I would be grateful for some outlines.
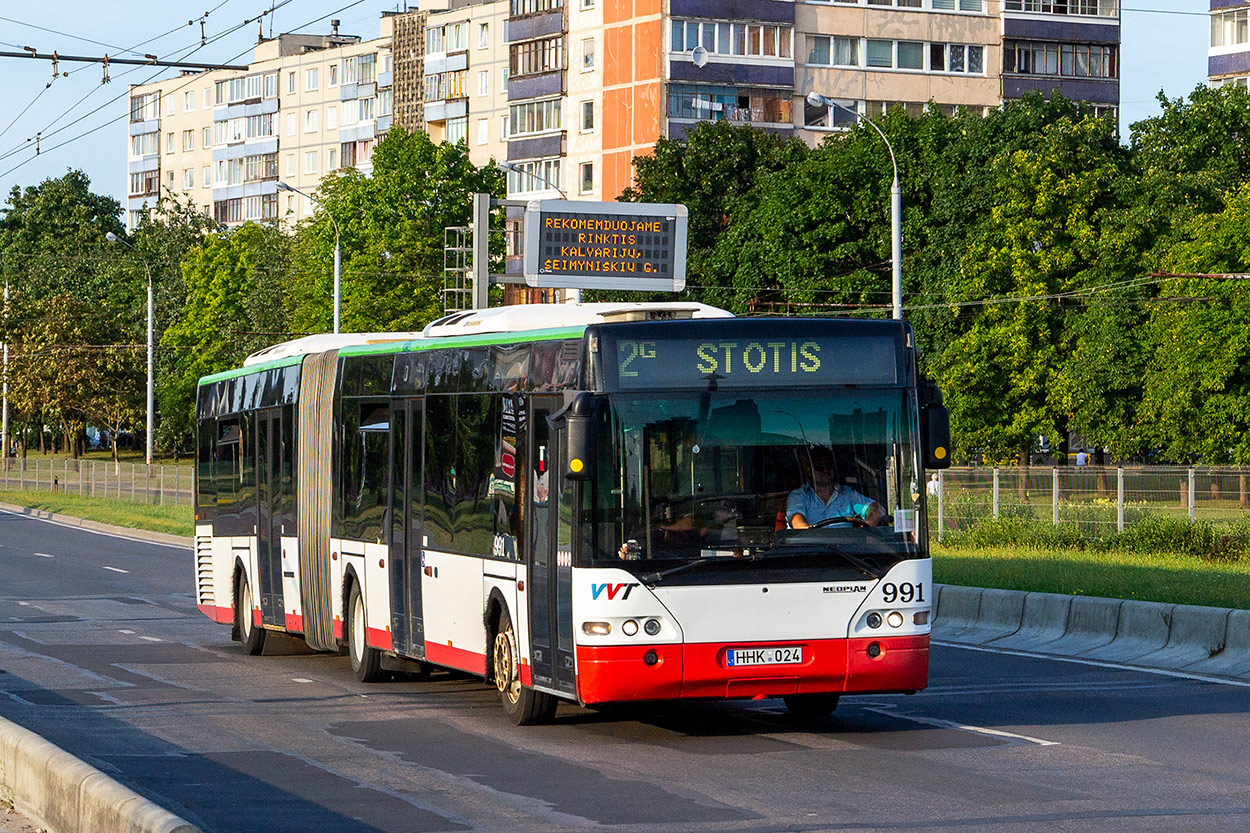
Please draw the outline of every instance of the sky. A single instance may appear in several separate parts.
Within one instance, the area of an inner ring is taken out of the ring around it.
[[[0,3],[0,51],[20,52],[29,45],[42,54],[54,51],[64,55],[131,57],[125,49],[166,59],[247,64],[259,25],[245,22],[273,8],[260,24],[266,37],[289,31],[328,33],[330,18],[342,20],[340,32],[370,39],[378,36],[380,12],[401,7],[385,0],[199,0],[195,4],[179,0],[57,0],[36,4]],[[6,85],[0,100],[0,194],[5,200],[13,186],[28,187],[77,167],[89,175],[94,191],[115,197],[125,205],[128,107],[128,85],[174,75],[178,71],[112,64],[106,84],[100,64],[60,62],[61,75],[53,81],[51,62],[24,58],[0,58]],[[1131,123],[1158,113],[1156,96],[1161,89],[1171,98],[1183,97],[1205,80],[1208,37],[1207,0],[1122,0],[1121,130],[1127,140]],[[209,43],[201,46],[201,27]]]

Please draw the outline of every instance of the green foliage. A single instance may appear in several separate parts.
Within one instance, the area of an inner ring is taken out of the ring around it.
[[[1189,521],[1188,519],[1149,514],[1124,529],[1124,533],[1111,537],[1103,544],[1102,549],[1147,554],[1168,552],[1181,553],[1209,560],[1241,560],[1250,558],[1250,526],[1246,522],[1218,525],[1202,521]]]

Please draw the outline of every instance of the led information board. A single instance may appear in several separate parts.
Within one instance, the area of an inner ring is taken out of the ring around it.
[[[527,205],[524,223],[524,272],[527,285],[535,287],[679,291],[685,287],[687,211],[683,204],[667,204],[534,200]]]

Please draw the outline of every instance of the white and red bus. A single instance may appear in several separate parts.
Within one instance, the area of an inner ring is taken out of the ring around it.
[[[939,391],[918,378],[911,330],[905,322],[733,317],[698,304],[587,304],[509,307],[450,315],[415,334],[316,336],[261,351],[239,369],[203,378],[199,384],[195,556],[198,605],[256,654],[271,631],[300,635],[314,650],[347,650],[357,677],[371,682],[393,670],[458,669],[494,682],[508,717],[521,724],[548,721],[560,699],[588,705],[695,698],[781,699],[798,716],[828,715],[843,694],[917,691],[927,685],[932,584],[924,506],[924,467],[945,467],[950,429]],[[873,503],[805,529],[792,529],[787,504],[808,479],[815,455],[835,463],[837,487]]]

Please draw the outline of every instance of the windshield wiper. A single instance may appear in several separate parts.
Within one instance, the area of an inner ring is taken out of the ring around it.
[[[640,580],[650,588],[662,581],[664,577],[685,571],[703,565],[731,560],[719,558],[701,557],[670,568],[641,576]],[[756,556],[752,555],[742,559],[732,559],[736,561],[747,560],[756,560]]]

